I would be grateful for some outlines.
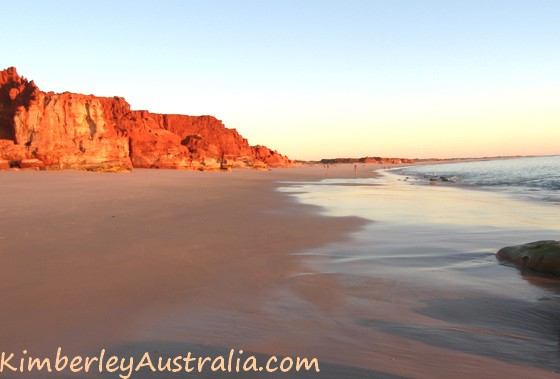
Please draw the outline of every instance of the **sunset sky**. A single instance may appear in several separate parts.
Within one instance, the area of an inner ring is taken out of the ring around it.
[[[35,81],[41,90],[125,97],[134,109],[147,109],[153,112],[216,116],[229,128],[235,128],[253,144],[264,144],[294,159],[376,156],[407,157],[461,157],[539,154],[560,154],[560,0],[415,1],[385,0],[256,0],[138,1],[3,1],[0,28],[2,39],[1,69],[16,65],[20,74]]]

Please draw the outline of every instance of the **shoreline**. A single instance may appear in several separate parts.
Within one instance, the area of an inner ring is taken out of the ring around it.
[[[541,204],[560,205],[560,198],[555,193],[555,188],[551,187],[547,187],[539,188],[531,186],[530,181],[517,183],[517,185],[511,183],[499,184],[492,184],[493,177],[487,177],[482,180],[473,181],[469,176],[469,172],[461,172],[460,168],[458,173],[455,164],[461,165],[464,163],[477,163],[481,161],[471,161],[469,162],[451,162],[441,163],[445,166],[449,163],[447,170],[441,170],[440,164],[418,165],[382,170],[390,174],[395,174],[399,176],[410,185],[432,186],[432,185],[455,188],[462,188],[475,191],[480,191],[490,193],[499,193],[513,199],[534,204]],[[506,160],[520,160],[524,162],[528,162],[532,159],[555,158],[560,156],[548,156],[544,157],[530,157],[512,158]],[[479,166],[490,170],[497,168],[488,166],[495,165],[495,160],[483,162],[489,162]],[[428,171],[422,172],[422,168],[417,171],[418,166],[425,168],[429,166],[435,171]],[[469,165],[470,169],[474,169],[475,165]],[[532,167],[525,170],[535,169],[538,167]]]
[[[498,375],[559,378],[560,374],[547,371],[552,367],[558,370],[551,355],[557,344],[553,320],[559,310],[555,301],[542,302],[541,298],[555,300],[555,295],[547,294],[547,288],[560,295],[558,281],[537,276],[521,276],[515,268],[498,265],[494,256],[496,250],[516,238],[523,240],[537,233],[553,235],[559,223],[548,204],[523,204],[500,194],[446,186],[409,186],[392,174],[378,179],[369,185],[358,182],[351,186],[306,184],[293,190],[294,194],[310,204],[327,206],[328,211],[322,214],[332,216],[357,215],[373,221],[364,229],[355,233],[350,246],[336,243],[306,252],[309,264],[321,272],[336,276],[346,299],[354,299],[354,305],[346,308],[347,324],[358,321],[360,334],[370,335],[371,346],[362,346],[378,368],[383,367],[388,372],[409,377],[494,377]],[[539,333],[525,342],[528,356],[533,356],[538,349],[547,349],[547,356],[540,367],[524,358],[524,347],[514,347],[526,333]],[[532,214],[534,218],[544,217],[538,225],[519,217],[518,212]],[[391,349],[402,365],[397,368],[388,363]],[[479,344],[481,339],[489,339],[485,344]],[[364,205],[372,211],[361,210]],[[512,296],[519,289],[524,292]],[[301,196],[301,192],[314,194]]]
[[[77,172],[12,172],[13,180],[2,180],[0,195],[12,201],[2,207],[0,242],[4,253],[2,301],[14,305],[1,316],[1,352],[25,348],[49,353],[56,344],[70,353],[82,353],[107,348],[123,354],[152,349],[169,353],[191,350],[206,353],[239,348],[261,354],[317,356],[326,378],[471,377],[492,378],[498,372],[505,375],[525,374],[558,379],[559,374],[435,346],[390,332],[394,326],[378,324],[356,325],[356,319],[370,320],[372,310],[382,319],[402,322],[412,328],[422,324],[435,330],[445,324],[411,310],[421,304],[383,278],[366,282],[332,272],[310,269],[306,252],[352,241],[353,236],[372,222],[361,217],[330,217],[318,206],[306,205],[277,190],[285,182],[312,182],[327,178],[372,178],[380,165],[364,165],[355,173],[352,164],[329,167],[298,167],[267,171],[239,171],[220,173],[162,170],[137,170],[124,175]],[[362,307],[364,300],[375,306]],[[348,284],[359,292],[348,292]],[[150,377],[138,372],[134,377]]]

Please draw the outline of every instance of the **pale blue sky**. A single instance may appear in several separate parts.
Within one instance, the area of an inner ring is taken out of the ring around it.
[[[560,154],[560,0],[514,1],[421,1],[377,0],[185,1],[3,1],[1,68],[16,66],[20,74],[36,81],[40,89],[125,97],[134,109],[147,109],[153,112],[197,115],[210,114],[222,120],[227,127],[235,128],[253,144],[264,144],[297,159],[371,155],[415,157],[476,156],[523,154]]]

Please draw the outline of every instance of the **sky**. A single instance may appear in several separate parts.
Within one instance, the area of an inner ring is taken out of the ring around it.
[[[69,92],[124,97],[134,109],[146,109],[150,112],[216,116],[229,128],[235,128],[252,144],[266,145],[294,159],[378,156],[391,157],[430,158],[560,154],[560,1],[554,0],[431,0],[259,0],[59,1],[2,1],[0,70],[15,65],[20,75],[33,79],[42,91]]]

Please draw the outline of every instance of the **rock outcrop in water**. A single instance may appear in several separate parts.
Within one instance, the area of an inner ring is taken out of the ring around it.
[[[216,117],[156,114],[145,111],[133,111],[123,98],[64,93],[42,92],[33,82],[19,76],[14,67],[0,71],[0,169],[11,168],[34,168],[57,169],[71,168],[101,171],[118,171],[129,170],[133,167],[214,170],[225,169],[233,167],[260,168],[290,166],[291,162],[288,158],[264,146],[252,146],[234,129],[228,129]]]
[[[521,268],[528,268],[532,270],[557,276],[560,276],[560,241],[548,240],[538,241],[525,244],[505,247],[499,250],[496,254],[497,259],[502,262],[513,264]]]

